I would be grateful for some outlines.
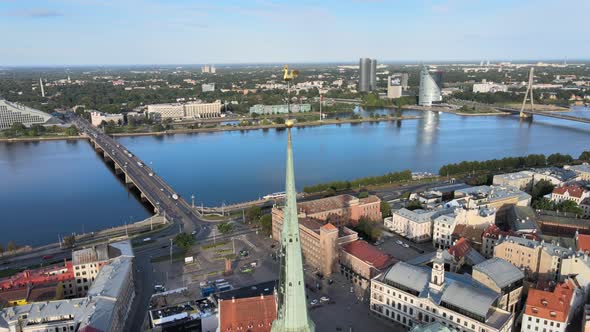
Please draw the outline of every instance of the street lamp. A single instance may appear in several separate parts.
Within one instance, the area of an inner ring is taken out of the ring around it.
[[[192,203],[192,207],[194,210],[194,205],[195,195],[193,194],[191,194]]]

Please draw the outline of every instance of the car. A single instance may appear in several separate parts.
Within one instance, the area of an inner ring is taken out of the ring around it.
[[[148,242],[152,240],[150,237],[147,237],[143,239],[143,242]]]
[[[335,282],[331,279],[328,279],[328,284],[330,285],[334,283]]]
[[[400,240],[396,240],[396,242],[395,240],[396,244],[401,245],[404,243]]]
[[[324,296],[323,295],[320,299],[321,304],[322,303],[326,303],[330,301],[330,299],[328,297]]]
[[[241,251],[240,249],[239,255],[242,257],[246,257],[250,254],[249,253],[247,250],[243,249]]]
[[[193,235],[193,236],[197,234],[197,233],[196,229],[195,231],[193,231],[192,230],[191,235]]]
[[[45,260],[51,259],[53,256],[51,255],[44,255],[42,258]]]
[[[163,192],[165,190],[163,188],[159,188],[161,189],[159,190]]]
[[[309,303],[313,306],[318,304],[318,300],[316,299],[313,300]]]
[[[154,287],[154,291],[158,293],[159,292],[165,292],[166,290],[166,288],[162,285],[155,285]]]
[[[160,247],[163,248],[161,249],[168,248],[168,245],[164,245]]]
[[[402,246],[405,248],[409,248],[410,247],[407,243],[403,243]]]

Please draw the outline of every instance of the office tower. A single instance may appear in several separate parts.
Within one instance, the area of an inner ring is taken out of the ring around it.
[[[293,123],[290,119],[286,124],[288,131],[288,137],[286,167],[286,205],[284,211],[284,221],[281,234],[280,255],[280,268],[278,298],[278,309],[277,318],[272,325],[271,332],[315,332],[315,325],[308,315],[306,297],[302,254],[299,227],[294,173],[291,130]]]
[[[361,92],[367,92],[369,91],[370,69],[371,63],[371,59],[367,58],[361,58],[359,62],[359,76],[358,91]]]
[[[402,95],[402,89],[401,78],[399,77],[394,76],[390,76],[388,77],[387,86],[387,98],[391,99],[400,98]]]
[[[376,76],[377,64],[377,60],[375,59],[371,59],[370,62],[370,66],[369,85],[369,90],[372,91],[376,90]]]
[[[40,77],[39,82],[40,88],[42,96],[43,97],[45,97],[45,95],[43,83],[42,79]]]
[[[435,80],[431,75],[426,66],[423,66],[420,76],[419,99],[419,105],[424,106],[431,106],[433,102],[438,102],[442,100],[441,93],[441,88],[437,84]],[[442,73],[440,79],[442,82]]]

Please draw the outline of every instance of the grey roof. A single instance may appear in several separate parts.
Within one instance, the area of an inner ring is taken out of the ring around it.
[[[475,287],[470,284],[466,284],[459,282],[453,282],[444,289],[442,297],[442,301],[476,314],[483,317],[487,317],[488,312],[498,297],[500,296],[491,290],[481,287]]]
[[[476,250],[472,248],[466,253],[466,261],[467,261],[469,265],[474,265],[479,264],[485,261],[485,258]]]
[[[101,296],[115,299],[121,292],[121,290],[126,281],[132,273],[132,258],[124,256],[120,256],[112,260],[111,263],[103,266],[88,291],[88,296]]]
[[[576,172],[571,170],[559,168],[557,167],[546,167],[548,168],[544,168],[532,169],[531,171],[537,174],[548,176],[550,176],[558,180],[563,182],[571,179],[577,177],[577,176]]]
[[[446,215],[441,215],[434,219],[434,222],[437,223],[443,224],[452,225],[455,223],[455,219],[454,216],[444,214]]]
[[[422,325],[417,325],[409,331],[414,332],[456,332],[457,330],[448,327],[439,322],[435,322],[433,323]]]
[[[576,172],[581,173],[590,173],[590,165],[587,163],[583,163],[585,164],[577,165],[573,165],[568,167],[568,169],[570,169]]]
[[[404,262],[398,262],[387,271],[382,277],[385,282],[389,281],[403,286],[418,292],[420,297],[428,297],[439,304],[442,301],[483,317],[487,317],[494,303],[499,296],[499,294],[477,282],[468,275],[462,275],[445,272],[445,284],[441,292],[429,288],[429,284],[431,269],[426,267],[414,266]]]
[[[473,267],[474,271],[478,271],[484,274],[490,278],[499,288],[503,288],[515,282],[524,278],[524,273],[519,269],[512,264],[500,258],[495,257],[478,264]]]
[[[385,279],[402,285],[413,290],[418,292],[422,292],[428,283],[430,278],[430,270],[422,267],[411,265],[407,263],[403,262],[399,262],[392,266],[386,273],[384,277]]]
[[[571,249],[562,247],[552,243],[535,241],[536,240],[531,240],[519,237],[511,236],[507,236],[503,241],[508,241],[524,246],[531,248],[534,248],[538,246],[542,246],[544,251],[553,256],[565,257],[573,255],[575,252]]]
[[[517,231],[534,231],[538,229],[536,221],[536,216],[533,209],[529,207],[519,206],[511,206],[508,213],[510,220],[511,225],[513,230]]]

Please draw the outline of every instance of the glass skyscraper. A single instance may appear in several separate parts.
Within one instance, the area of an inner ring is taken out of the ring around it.
[[[442,101],[441,91],[442,87],[438,85],[442,85],[442,76],[437,75],[439,83],[432,77],[426,66],[423,66],[420,76],[419,99],[418,101],[420,106],[431,106],[433,103]]]

